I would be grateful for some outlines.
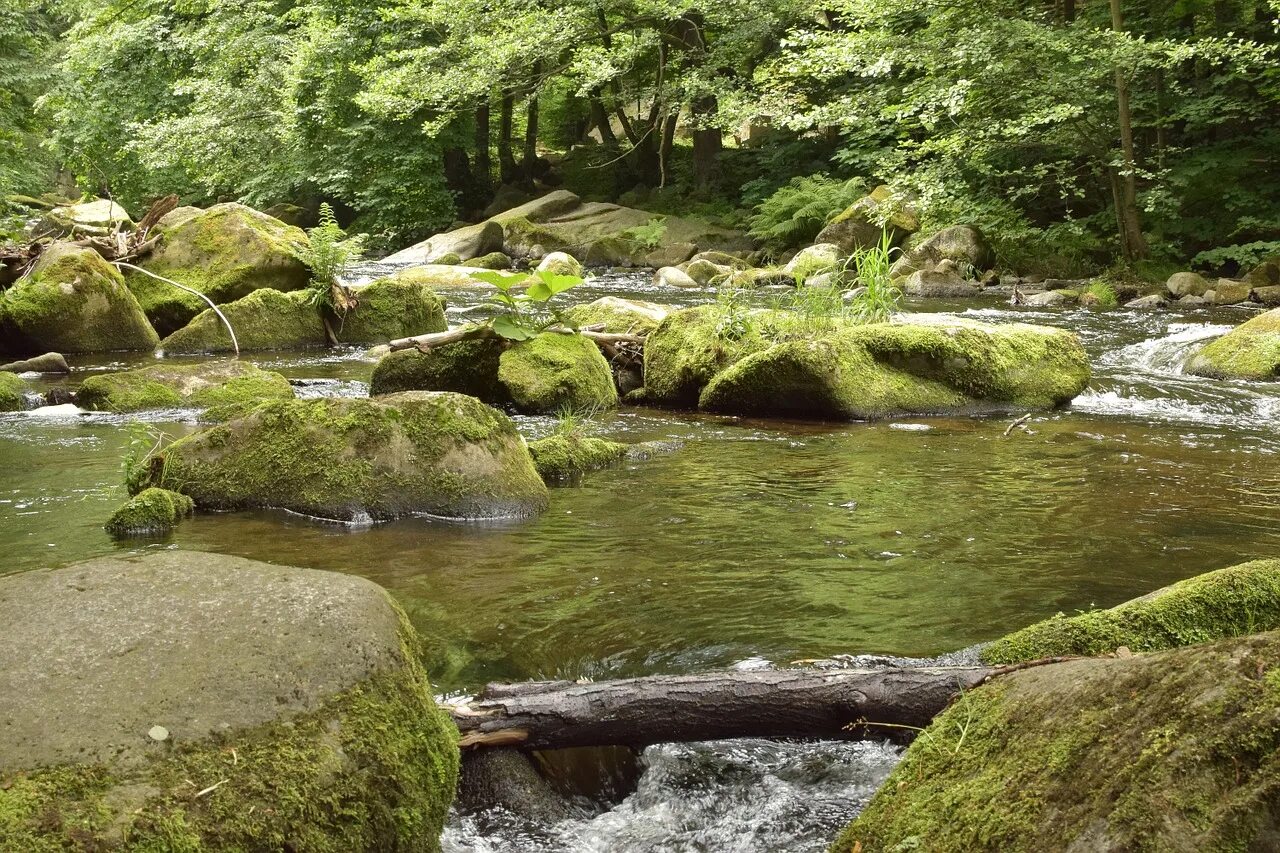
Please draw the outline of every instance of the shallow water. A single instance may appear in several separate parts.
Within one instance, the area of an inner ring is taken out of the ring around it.
[[[1195,348],[1248,316],[1234,311],[1190,314],[1009,309],[997,302],[941,304],[979,320],[1043,322],[1078,330],[1095,366],[1095,381],[1068,410],[1034,415],[1027,428],[1004,435],[1011,418],[908,418],[896,423],[812,424],[625,409],[597,421],[599,434],[627,442],[664,441],[667,451],[586,477],[579,486],[553,489],[550,511],[536,521],[478,525],[416,518],[361,530],[278,513],[200,514],[164,542],[113,544],[99,526],[124,497],[119,460],[130,439],[125,418],[101,415],[42,418],[30,413],[0,416],[0,573],[65,563],[122,549],[177,546],[360,574],[391,589],[426,634],[445,638],[433,676],[442,691],[465,692],[488,680],[539,677],[601,678],[731,665],[748,659],[781,662],[848,652],[933,655],[997,636],[1054,613],[1109,606],[1181,578],[1280,551],[1280,385],[1217,382],[1183,375],[1180,368]],[[879,745],[742,743],[651,747],[638,792],[613,811],[554,827],[530,827],[501,814],[455,820],[446,840],[451,850],[818,850],[859,806],[894,761],[894,750]],[[364,395],[372,366],[356,353],[264,353],[251,360],[306,383],[302,395]],[[595,280],[573,296],[583,302],[607,293],[656,298],[644,278],[624,275]],[[148,414],[148,420],[173,434],[194,428],[194,411]],[[148,356],[110,361],[76,360],[72,385],[92,371],[149,362]],[[711,297],[700,290],[660,294],[688,305]],[[475,295],[446,293],[459,320]],[[547,419],[519,418],[530,437],[549,428]]]

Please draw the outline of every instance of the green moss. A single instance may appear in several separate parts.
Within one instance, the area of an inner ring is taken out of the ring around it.
[[[412,349],[398,350],[383,357],[375,366],[370,385],[370,393],[374,396],[412,390],[451,391],[475,397],[490,403],[501,405],[511,401],[507,391],[498,380],[499,360],[504,348],[503,343],[493,337],[462,341],[433,348],[425,353]]]
[[[498,379],[506,389],[518,410],[524,413],[552,413],[566,408],[578,411],[613,408],[618,404],[618,396],[609,365],[594,342],[578,334],[545,333],[505,350],[499,358]]]
[[[1258,380],[1270,380],[1280,377],[1280,309],[1274,309],[1251,319],[1221,338],[1206,345],[1189,363],[1188,373],[1215,378]]]
[[[533,515],[545,508],[547,495],[525,446],[510,419],[476,399],[458,394],[408,392],[376,399],[320,399],[279,401],[264,404],[226,425],[209,428],[168,445],[152,462],[152,485],[174,489],[192,497],[198,507],[218,510],[260,507],[283,508],[322,518],[383,520],[417,513],[466,518],[483,518]]]
[[[218,204],[165,230],[159,247],[140,264],[148,271],[191,287],[220,304],[233,302],[262,287],[288,291],[304,288],[311,275],[300,253],[307,236],[302,231],[237,203]],[[127,276],[128,285],[157,329],[167,335],[181,328],[208,306],[198,297],[136,271]]]
[[[286,378],[277,373],[264,371],[247,362],[226,361],[187,365],[160,364],[141,369],[89,377],[81,385],[75,396],[80,407],[99,411],[126,412],[183,406],[236,408],[253,406],[262,401],[292,398],[294,393]]]
[[[509,270],[512,266],[512,259],[501,251],[489,253],[473,259],[467,262],[467,266],[477,268],[497,270]]]
[[[587,471],[605,467],[623,458],[628,450],[626,445],[594,437],[571,435],[554,435],[528,443],[529,449],[539,474],[545,479],[569,478]]]
[[[310,302],[310,292],[298,291],[287,293],[265,287],[243,298],[219,307],[234,330],[241,351],[320,347],[326,344],[326,335],[320,313]],[[162,340],[159,347],[167,354],[182,354],[233,351],[231,339],[222,321],[212,309],[206,309],[185,326]]]
[[[1274,849],[1277,805],[1280,800],[1280,689],[1280,634],[1271,633],[1136,657],[1080,660],[1013,673],[965,695],[923,731],[865,810],[831,847],[834,852],[909,850],[1115,850],[1138,851],[1193,850],[1240,851]]]
[[[1153,651],[1280,628],[1280,560],[1261,560],[1200,575],[1110,609],[1088,612],[1069,617],[1061,614],[999,639],[984,649],[981,656],[989,663],[1008,663],[1045,657],[1112,653],[1123,645],[1134,651]]]
[[[452,266],[461,264],[462,260],[458,253],[450,252],[436,259],[433,263],[441,265],[448,265]]]
[[[439,850],[439,838],[455,787],[459,760],[454,726],[434,703],[431,688],[415,655],[418,639],[401,614],[405,667],[379,675],[330,699],[317,711],[267,725],[225,733],[210,740],[181,746],[138,767],[71,766],[40,769],[0,778],[0,850],[49,851],[115,849],[151,853],[206,850],[251,851],[307,850],[316,853],[343,853],[354,850]]]
[[[4,335],[11,338],[10,346],[20,352],[91,352],[121,350],[152,350],[159,340],[118,271],[90,249],[59,243],[47,248],[31,270],[0,298],[0,313]]]
[[[583,265],[573,256],[564,252],[552,252],[542,259],[538,266],[538,270],[548,271],[558,275],[575,276],[579,277],[584,274]]]
[[[769,344],[754,329],[748,334],[735,339],[721,333],[724,311],[718,306],[702,306],[674,312],[668,316],[646,340],[644,357],[645,399],[649,404],[691,408],[696,406],[703,388],[723,369],[752,353],[766,348]]]
[[[27,389],[26,383],[16,374],[9,372],[0,372],[0,412],[21,411],[25,406],[24,395]]]
[[[105,525],[106,531],[117,536],[162,533],[168,532],[184,517],[192,512],[194,505],[190,497],[174,492],[154,487],[145,489],[133,497],[114,513]]]
[[[617,334],[639,334],[646,335],[652,332],[671,311],[670,307],[646,301],[623,299],[607,295],[592,302],[571,307],[565,313],[566,318],[580,327],[602,325],[604,331]]]
[[[448,326],[445,316],[445,304],[429,286],[427,277],[419,271],[411,269],[375,281],[356,290],[357,307],[331,322],[338,339],[344,343],[365,345],[386,343],[399,338],[447,330]]]

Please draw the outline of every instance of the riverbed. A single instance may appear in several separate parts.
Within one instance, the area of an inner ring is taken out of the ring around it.
[[[736,418],[626,407],[594,419],[591,429],[617,441],[653,443],[650,454],[553,490],[550,510],[537,520],[484,524],[411,519],[369,527],[334,525],[280,512],[200,513],[167,539],[113,543],[100,526],[124,497],[120,465],[140,418],[93,414],[0,414],[0,573],[59,565],[123,549],[194,548],[365,576],[390,589],[426,636],[438,638],[433,679],[442,694],[463,694],[490,680],[616,677],[774,664],[853,653],[930,656],[978,643],[1056,613],[1106,607],[1188,576],[1280,552],[1280,385],[1223,382],[1186,376],[1180,367],[1195,348],[1251,315],[1238,310],[1152,312],[1024,309],[988,301],[908,303],[908,310],[944,311],[993,322],[1038,322],[1078,331],[1096,371],[1091,387],[1066,410],[1034,414],[1024,428],[1007,431],[1014,416],[927,418],[839,425]],[[618,807],[554,826],[532,826],[503,813],[455,818],[445,837],[446,850],[820,851],[874,791],[897,759],[894,748],[879,744],[789,744],[742,742],[651,747],[636,792]],[[365,395],[373,363],[356,350],[251,354],[246,359],[295,379],[299,395]],[[654,292],[645,273],[600,276],[568,294],[577,303],[608,294],[690,304],[715,299],[708,291]],[[89,374],[149,363],[152,356],[73,357],[71,378],[32,381],[39,388],[76,385]],[[140,416],[147,424],[174,436],[195,429],[196,412],[177,410]],[[479,314],[480,291],[445,292],[455,322]],[[517,417],[522,432],[533,438],[552,428],[548,418]]]

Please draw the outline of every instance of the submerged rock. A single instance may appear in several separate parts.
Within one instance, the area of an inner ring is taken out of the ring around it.
[[[239,203],[218,204],[163,230],[160,245],[139,264],[144,269],[192,288],[219,304],[234,302],[263,287],[287,292],[305,287],[311,277],[300,250],[307,240],[304,232]],[[201,298],[134,270],[127,275],[128,284],[154,326],[165,336],[179,329],[209,306]]]
[[[281,508],[316,517],[345,521],[384,520],[415,514],[474,519],[522,517],[538,514],[546,507],[547,495],[522,439],[509,418],[474,398],[455,393],[407,392],[375,399],[329,398],[270,402],[229,423],[206,429],[168,445],[152,464],[152,485],[173,488],[193,498],[197,507],[210,509]]]
[[[33,372],[37,373],[64,374],[70,373],[70,368],[62,354],[55,352],[49,352],[42,355],[0,365],[0,371],[5,371],[17,373]]]
[[[889,186],[880,186],[838,215],[818,233],[815,243],[835,243],[844,255],[850,255],[859,250],[878,246],[885,231],[889,233],[891,245],[897,245],[919,228],[919,221],[915,212],[909,204],[900,204]]]
[[[264,287],[243,298],[218,307],[234,330],[240,351],[284,349],[300,349],[325,346],[326,334],[319,310],[311,302],[311,292],[305,291],[284,292]],[[233,351],[231,338],[221,318],[210,308],[195,317],[190,323],[162,340],[159,347],[165,354],[221,353]]]
[[[28,391],[26,384],[22,379],[12,372],[0,371],[0,412],[22,411],[25,407],[25,395]]]
[[[457,779],[456,730],[435,705],[431,688],[413,650],[422,642],[384,590],[363,578],[188,551],[164,551],[139,557],[103,558],[56,571],[29,571],[0,578],[0,762],[0,847],[6,850],[266,850],[435,850]]]
[[[1004,637],[985,647],[981,654],[984,661],[1003,664],[1049,657],[1113,653],[1122,646],[1134,651],[1155,651],[1255,632],[1280,629],[1280,560],[1260,560],[1196,576],[1108,609],[1087,612],[1069,617],[1061,614]]]
[[[1222,337],[1205,345],[1188,363],[1187,372],[1195,375],[1226,379],[1269,380],[1280,377],[1280,309],[1274,309],[1249,320]]]
[[[565,312],[566,317],[580,327],[603,324],[605,332],[617,334],[648,334],[672,311],[669,306],[646,301],[626,299],[607,295],[590,303],[573,306]]]
[[[1077,336],[1066,331],[1021,324],[986,324],[947,316],[911,315],[895,322],[864,325],[837,324],[817,335],[808,330],[793,338],[785,333],[788,316],[763,312],[752,317],[753,331],[727,339],[721,332],[719,308],[710,306],[673,313],[647,340],[645,356],[645,398],[648,402],[736,414],[785,415],[839,420],[880,418],[904,414],[932,414],[1054,407],[1069,401],[1085,389],[1091,371]],[[759,330],[774,328],[771,338]]]
[[[609,365],[594,342],[579,334],[543,333],[530,340],[521,342],[505,350],[499,358],[498,379],[520,412],[528,414],[550,414],[561,410],[588,411],[612,408],[618,404],[618,396]]]
[[[529,449],[539,474],[545,479],[569,478],[588,471],[606,467],[627,455],[629,449],[627,445],[595,437],[557,434],[530,442]]]
[[[356,307],[331,323],[339,341],[350,344],[383,344],[395,339],[447,330],[444,301],[431,289],[431,277],[417,269],[408,269],[354,289],[357,301]]]
[[[1112,658],[1075,660],[1013,672],[962,696],[920,735],[869,804],[830,849],[836,853],[895,850],[1108,851],[1131,850],[1274,850],[1280,845],[1276,814],[1280,778],[1276,762],[1280,716],[1280,633],[1272,632],[1158,653]]]
[[[293,391],[287,379],[280,374],[266,371],[246,362],[227,360],[188,365],[160,364],[140,369],[93,376],[83,382],[76,394],[76,401],[82,408],[99,411],[126,412],[186,406],[206,408],[217,407],[227,413],[250,407],[263,401],[293,398]]]
[[[128,501],[113,514],[103,527],[114,536],[121,537],[168,533],[184,517],[192,512],[194,505],[190,498],[182,494],[164,489],[152,487],[143,490]]]
[[[38,353],[52,350],[71,353],[153,349],[160,340],[118,271],[93,250],[64,243],[54,243],[43,252],[30,271],[0,297],[0,329],[3,333],[4,347],[19,353]]]

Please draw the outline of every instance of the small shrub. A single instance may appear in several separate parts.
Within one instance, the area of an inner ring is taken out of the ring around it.
[[[864,193],[865,185],[860,179],[842,180],[820,174],[794,179],[758,204],[753,215],[749,218],[750,234],[764,245],[767,250],[778,252],[810,243],[829,220],[859,199]]]
[[[361,235],[350,237],[338,226],[331,207],[326,203],[321,203],[319,213],[319,225],[307,231],[308,241],[303,248],[303,259],[311,271],[311,304],[326,307],[342,313],[354,306],[354,300],[350,294],[340,283],[339,278],[346,268],[363,257],[365,236]]]
[[[635,226],[623,232],[623,236],[641,248],[651,251],[657,248],[661,243],[667,229],[665,217],[653,217],[645,225]]]
[[[550,270],[540,270],[530,276],[499,271],[471,272],[472,279],[494,286],[497,291],[489,305],[498,313],[487,323],[494,332],[505,339],[515,341],[529,340],[554,325],[573,325],[566,322],[558,309],[550,304],[555,296],[581,284],[583,280],[580,276],[558,274]],[[516,287],[528,282],[532,277],[533,281],[521,293]]]
[[[898,311],[902,293],[894,284],[890,272],[893,261],[892,254],[897,250],[891,247],[888,233],[884,231],[879,245],[856,251],[846,266],[846,274],[851,271],[857,287],[848,305],[850,319],[859,323],[869,323],[886,322]]]

